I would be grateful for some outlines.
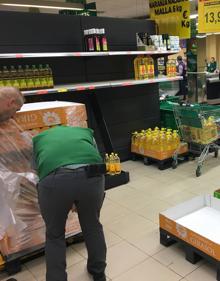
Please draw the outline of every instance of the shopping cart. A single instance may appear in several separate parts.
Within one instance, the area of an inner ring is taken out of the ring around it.
[[[199,177],[201,174],[201,169],[205,160],[210,152],[214,152],[216,159],[218,156],[218,151],[219,147],[216,143],[216,141],[219,137],[220,129],[220,107],[211,106],[207,105],[191,104],[174,104],[173,106],[174,114],[177,126],[181,136],[182,140],[189,144],[189,151],[195,154],[195,153],[199,155],[196,172],[196,176]],[[178,164],[178,149],[173,156],[173,168],[176,168]]]

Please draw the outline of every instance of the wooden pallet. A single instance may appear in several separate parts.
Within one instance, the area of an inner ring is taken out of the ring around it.
[[[13,254],[5,258],[5,264],[3,269],[9,276],[12,275],[19,273],[21,270],[21,265],[26,262],[34,259],[44,255],[44,245],[39,245],[39,246],[29,250],[20,252],[15,254]],[[70,236],[66,238],[66,244],[67,246],[78,243],[84,242],[83,238],[82,233],[80,233],[73,236]]]
[[[193,264],[195,264],[202,259],[203,259],[215,265],[217,269],[217,273],[216,278],[217,281],[220,281],[220,261],[217,260],[205,253],[196,248],[177,237],[171,234],[165,230],[161,228],[160,229],[160,242],[163,246],[168,247],[178,242],[182,244],[184,247],[185,252],[185,256],[186,260]]]
[[[132,160],[134,161],[142,159],[145,165],[149,166],[150,165],[155,164],[157,165],[159,170],[164,170],[173,167],[173,158],[169,158],[162,160],[156,159],[151,157],[140,155],[141,154],[132,153]],[[179,155],[180,159],[178,159],[178,163],[179,163],[183,162],[188,161],[189,157],[188,158],[188,153],[184,153],[184,154]]]

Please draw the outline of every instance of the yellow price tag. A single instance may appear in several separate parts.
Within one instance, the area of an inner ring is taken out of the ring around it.
[[[56,91],[59,93],[63,93],[68,91],[69,90],[65,88],[61,88]]]
[[[198,29],[199,33],[205,33],[220,32],[220,0],[199,0],[198,17],[199,15],[199,24]]]

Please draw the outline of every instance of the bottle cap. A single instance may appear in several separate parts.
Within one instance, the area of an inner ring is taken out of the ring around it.
[[[89,34],[89,30],[84,30],[84,35],[88,35]]]

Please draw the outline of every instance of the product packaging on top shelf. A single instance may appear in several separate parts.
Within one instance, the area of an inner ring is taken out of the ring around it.
[[[87,30],[84,30],[84,39],[85,47],[86,51],[91,52],[97,52],[104,51],[102,52],[108,51],[108,44],[106,35],[104,27],[100,29],[94,28],[91,29]]]
[[[138,50],[143,51],[168,51],[166,50],[175,51],[179,51],[179,44],[180,44],[178,36],[169,36],[168,34],[158,35],[149,35],[148,33],[142,32],[138,32],[140,33],[136,33],[137,45]]]
[[[5,256],[17,253],[24,250],[31,250],[35,247],[41,246],[45,241],[45,226],[39,210],[36,185],[37,181],[37,177],[35,172],[32,168],[32,137],[29,133],[32,128],[37,131],[39,126],[41,131],[53,125],[59,125],[80,126],[86,123],[87,118],[85,106],[82,104],[62,102],[43,102],[24,105],[21,111],[17,113],[16,121],[11,119],[10,121],[0,123],[0,204],[1,208],[0,217],[0,252]],[[66,235],[74,235],[81,231],[77,215],[76,213],[70,213],[66,225]]]

